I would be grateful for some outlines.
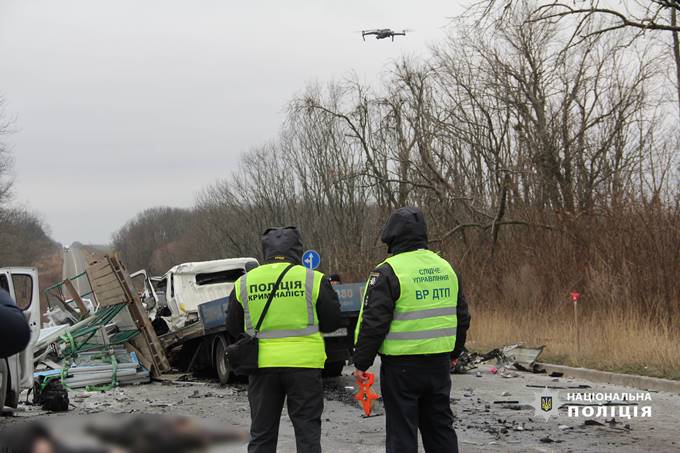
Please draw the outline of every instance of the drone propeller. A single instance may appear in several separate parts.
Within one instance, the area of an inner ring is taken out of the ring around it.
[[[416,30],[412,29],[408,29],[410,28],[402,29],[397,29],[393,30],[389,29],[377,29],[376,28],[372,29],[354,30],[351,32],[356,33],[366,33],[366,34],[370,33],[374,33],[384,31],[405,32],[412,32]]]

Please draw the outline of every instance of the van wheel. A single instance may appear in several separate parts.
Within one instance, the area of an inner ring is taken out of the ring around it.
[[[214,356],[213,361],[220,384],[225,385],[230,382],[233,374],[231,367],[226,357],[226,353],[227,341],[224,336],[220,335],[217,338],[214,350]]]

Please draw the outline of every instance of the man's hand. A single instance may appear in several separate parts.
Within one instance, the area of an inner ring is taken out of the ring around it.
[[[360,370],[356,368],[353,374],[355,377],[360,383],[364,383],[368,381],[369,379],[368,373],[365,371]]]

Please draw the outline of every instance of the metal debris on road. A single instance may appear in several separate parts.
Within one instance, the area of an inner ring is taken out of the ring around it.
[[[580,426],[582,427],[591,426],[605,426],[604,423],[599,422],[595,420],[590,419],[586,419]]]
[[[589,385],[583,384],[572,386],[559,386],[545,385],[527,384],[526,387],[533,388],[539,388],[544,389],[542,388],[555,389],[588,389],[593,388]]]

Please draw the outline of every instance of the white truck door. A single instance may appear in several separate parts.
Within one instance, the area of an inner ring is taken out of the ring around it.
[[[41,315],[38,278],[37,271],[31,268],[19,268],[10,270],[11,277],[10,282],[11,294],[17,305],[25,314],[31,330],[31,337],[28,345],[25,350],[18,354],[19,358],[19,384],[21,389],[30,388],[33,384],[34,361],[33,348],[39,336],[41,327]]]
[[[2,371],[8,374],[1,377],[3,382],[0,386],[3,392],[0,396],[0,409],[6,404],[12,407],[16,406],[16,397],[21,391],[21,358],[19,353],[11,356],[7,357],[7,367]],[[13,300],[16,300],[10,271],[7,267],[0,270],[0,287],[8,292]],[[11,399],[10,394],[14,393],[14,399]]]

